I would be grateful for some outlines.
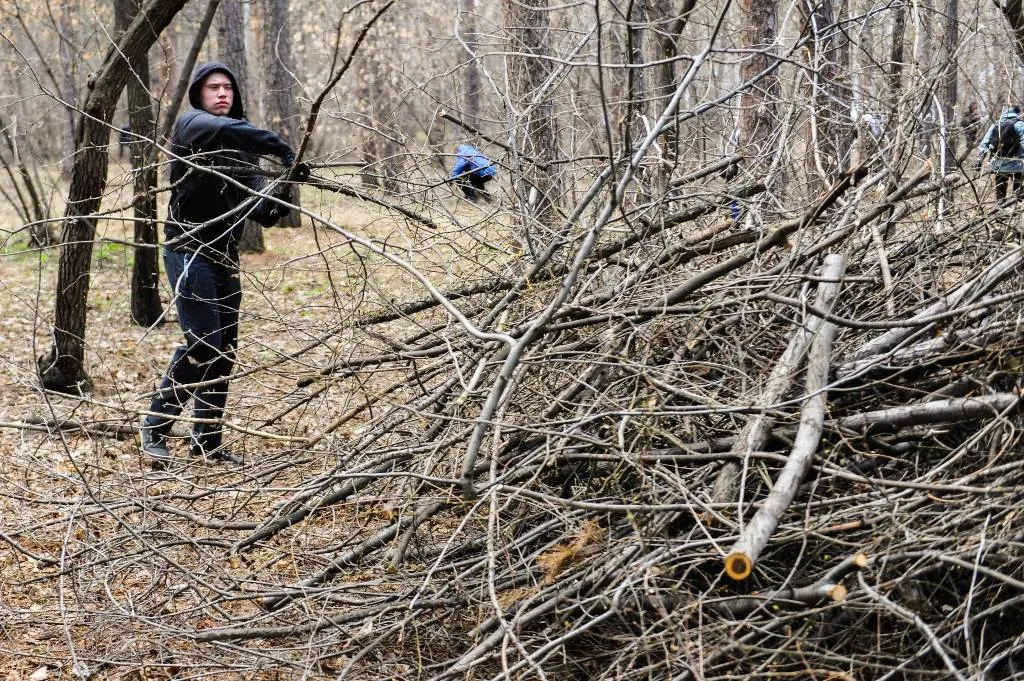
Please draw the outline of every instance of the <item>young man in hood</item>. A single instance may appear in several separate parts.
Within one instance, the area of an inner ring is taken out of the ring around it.
[[[171,136],[170,195],[163,256],[185,342],[175,352],[141,427],[142,450],[150,457],[155,468],[163,468],[170,458],[166,438],[173,422],[191,398],[195,420],[190,443],[191,455],[241,463],[241,459],[223,448],[222,422],[228,387],[228,377],[234,365],[241,295],[238,244],[247,218],[269,228],[289,211],[285,205],[253,195],[268,183],[260,174],[257,155],[275,155],[288,167],[296,160],[292,148],[275,133],[255,127],[245,120],[242,99],[235,76],[224,64],[210,63],[197,68],[187,91],[192,108],[177,119]],[[298,177],[308,176],[308,168],[303,164],[292,173]]]

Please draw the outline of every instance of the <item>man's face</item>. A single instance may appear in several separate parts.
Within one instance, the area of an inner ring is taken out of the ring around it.
[[[221,72],[213,72],[204,79],[201,89],[201,98],[202,108],[213,115],[220,116],[226,115],[231,109],[234,98],[234,93],[231,80],[227,75]]]

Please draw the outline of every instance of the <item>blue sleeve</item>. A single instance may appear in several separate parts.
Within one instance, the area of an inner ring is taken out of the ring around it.
[[[450,179],[454,179],[473,170],[471,163],[464,157],[460,156],[450,174]]]
[[[979,147],[979,151],[980,155],[983,155],[990,151],[993,145],[998,127],[997,125],[993,125],[989,129],[982,141]]]

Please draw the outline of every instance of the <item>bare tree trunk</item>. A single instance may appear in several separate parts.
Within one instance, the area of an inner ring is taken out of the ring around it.
[[[72,47],[77,33],[74,29],[74,23],[71,16],[74,11],[69,0],[62,0],[59,6],[59,17],[58,21],[61,37],[59,44],[59,52],[62,69],[62,78],[59,84],[62,98],[72,106],[66,107],[63,123],[62,145],[64,153],[62,159],[62,171],[66,174],[70,174],[74,161],[73,155],[76,148],[75,111],[73,104],[77,104],[76,90],[77,70],[78,59]]]
[[[779,96],[779,82],[775,72],[766,73],[776,62],[773,46],[777,31],[777,0],[742,0],[741,5],[745,14],[741,48],[748,54],[741,64],[740,73],[741,80],[745,83],[757,79],[745,87],[740,99],[741,111],[739,125],[739,153],[745,158],[750,160],[755,170],[767,165],[774,153],[775,144],[771,136],[777,122],[776,102]]]
[[[809,44],[809,77],[811,81],[813,110],[809,122],[807,165],[810,177],[818,179],[812,183],[811,191],[816,192],[835,183],[846,166],[852,139],[852,128],[845,110],[851,103],[851,93],[839,81],[846,74],[840,70],[840,57],[839,42],[842,38],[836,24],[832,0],[824,0],[800,5],[811,40]]]
[[[133,181],[134,241],[137,245],[134,253],[131,283],[130,308],[133,322],[146,328],[162,320],[162,307],[159,296],[159,272],[156,189],[157,180],[155,147],[152,142],[156,132],[154,105],[150,92],[150,74],[148,54],[144,54],[141,58],[130,63],[131,73],[127,86],[127,98],[130,128],[134,137],[130,145]],[[115,24],[118,33],[123,32],[139,10],[136,0],[114,0]]]
[[[509,55],[507,59],[512,134],[520,151],[535,162],[529,162],[521,156],[513,159],[515,173],[514,192],[524,218],[522,239],[525,251],[535,254],[533,230],[539,225],[546,231],[553,230],[558,219],[558,206],[562,188],[557,171],[548,164],[558,156],[558,129],[553,98],[541,90],[553,70],[549,45],[550,20],[548,14],[548,0],[503,0]]]
[[[248,65],[245,38],[247,32],[242,0],[222,0],[217,16],[217,31],[220,60],[234,73],[240,90],[237,96],[244,97],[249,91]],[[245,253],[261,253],[266,250],[261,225],[250,220],[246,220],[243,232],[238,245],[239,251]]]
[[[77,129],[75,161],[72,170],[70,191],[63,225],[54,320],[54,342],[50,351],[38,359],[38,367],[43,388],[72,393],[88,390],[90,383],[84,364],[87,301],[89,288],[91,257],[95,232],[95,216],[106,184],[110,122],[119,97],[130,76],[128,62],[140,59],[187,0],[149,0],[136,17],[90,82],[89,94],[83,106]]]
[[[1018,58],[1018,62],[1024,62],[1024,4],[1019,0],[994,0],[1009,25],[1014,37],[1013,46]]]
[[[902,102],[903,94],[904,48],[905,37],[907,9],[902,0],[898,0],[893,10],[893,31],[889,59],[889,70],[885,77],[889,119],[893,123],[887,126],[893,133],[893,145],[898,151],[903,149],[905,132],[901,123],[904,119],[902,112],[905,108]],[[899,179],[894,172],[887,182],[887,190],[890,191],[895,188]]]
[[[462,28],[462,35],[468,55],[465,71],[465,107],[463,113],[464,121],[477,128],[481,128],[480,111],[480,98],[481,86],[480,67],[478,61],[478,39],[476,9],[476,0],[460,0],[460,21]]]
[[[726,573],[733,579],[742,580],[749,576],[754,565],[778,524],[781,517],[793,500],[819,446],[827,404],[827,390],[831,351],[836,332],[836,324],[823,320],[811,340],[808,353],[804,403],[799,426],[789,458],[776,480],[769,494],[751,520],[744,528],[725,560]],[[840,293],[845,267],[843,256],[838,254],[828,254],[822,267],[823,282],[819,284],[817,302],[818,307],[831,311]]]
[[[893,30],[889,61],[889,70],[887,74],[887,93],[891,110],[895,116],[897,110],[897,106],[902,94],[902,81],[904,62],[904,47],[906,27],[906,17],[907,9],[903,2],[898,2],[893,9]]]
[[[956,139],[953,133],[957,110],[958,88],[958,63],[956,51],[959,36],[958,13],[958,0],[946,0],[945,9],[942,18],[944,33],[941,50],[941,61],[945,70],[940,81],[939,94],[939,104],[941,108],[942,133],[944,138],[944,167],[946,174],[956,167]]]
[[[648,0],[650,18],[653,30],[652,46],[654,59],[658,64],[654,69],[652,76],[652,88],[656,103],[655,110],[664,109],[664,104],[674,91],[677,77],[674,58],[678,51],[678,42],[682,32],[685,28],[690,14],[696,6],[696,0],[683,0],[682,6],[677,9],[673,0]],[[669,162],[674,162],[678,155],[678,130],[670,125],[664,134],[664,155]]]
[[[288,20],[289,0],[263,0],[261,6],[264,23],[263,29],[262,70],[265,86],[263,99],[265,116],[264,125],[275,131],[295,149],[298,145],[298,130],[297,109],[293,92],[295,65],[292,58],[292,39]],[[301,227],[301,212],[294,210],[279,221],[278,227]],[[295,185],[289,189],[288,201],[298,207],[300,200],[299,187]]]
[[[394,70],[389,67],[393,46],[390,41],[395,32],[394,15],[390,12],[379,19],[365,58],[360,61],[360,70],[357,90],[361,105],[365,111],[368,124],[364,131],[363,153],[366,166],[362,175],[363,183],[370,186],[379,186],[389,191],[397,191],[401,167],[401,146],[396,135],[400,134],[393,125],[398,106],[396,94],[402,85],[394,79]]]

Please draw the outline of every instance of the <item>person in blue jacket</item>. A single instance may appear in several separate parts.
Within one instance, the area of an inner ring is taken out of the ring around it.
[[[238,245],[247,218],[269,228],[289,211],[278,202],[253,195],[266,188],[267,180],[258,173],[258,155],[267,154],[279,157],[285,166],[292,166],[296,158],[292,149],[278,134],[252,126],[245,118],[242,100],[235,75],[221,63],[200,65],[192,77],[187,96],[192,108],[177,119],[171,136],[170,193],[163,258],[185,342],[176,350],[140,429],[143,452],[148,455],[154,468],[164,468],[170,457],[166,438],[173,422],[191,399],[196,420],[192,430],[190,450],[191,455],[238,463],[242,460],[222,447],[222,422],[228,388],[228,377],[234,365],[241,297]],[[301,180],[308,177],[308,165],[297,164],[290,177]]]
[[[1008,185],[1012,184],[1013,196],[1019,196],[1024,182],[1024,122],[1021,118],[1019,106],[1014,105],[1006,108],[1002,113],[997,123],[989,128],[979,147],[979,156],[975,167],[980,170],[983,159],[988,154],[992,155],[990,166],[995,175],[996,197],[998,202],[1006,198]]]
[[[486,183],[495,179],[497,172],[497,166],[472,145],[462,144],[456,148],[456,162],[450,174],[449,179],[460,187],[465,196],[472,201],[476,201],[479,197],[490,201],[491,195],[485,190]]]

